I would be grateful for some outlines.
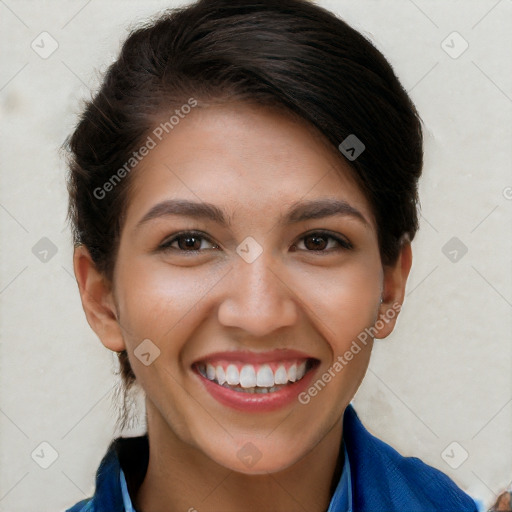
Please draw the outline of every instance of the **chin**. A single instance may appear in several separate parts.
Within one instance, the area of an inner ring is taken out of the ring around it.
[[[230,456],[226,458],[226,452],[213,454],[209,457],[216,463],[232,471],[247,475],[264,475],[270,473],[277,473],[285,470],[296,463],[302,458],[298,452],[296,445],[290,442],[290,451],[275,450],[271,443],[266,443],[262,447],[261,438],[254,441],[245,441],[236,448],[229,448]],[[218,445],[214,448],[218,451]],[[230,454],[234,453],[234,457]]]

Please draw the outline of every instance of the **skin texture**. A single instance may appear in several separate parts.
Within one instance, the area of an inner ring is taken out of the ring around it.
[[[150,450],[149,468],[145,479],[133,502],[143,512],[196,509],[202,512],[326,510],[329,502],[342,433],[342,414],[360,385],[369,364],[372,340],[306,405],[296,402],[280,410],[255,414],[230,409],[210,397],[190,365],[216,351],[247,350],[258,352],[281,348],[301,350],[320,361],[313,383],[349,348],[354,339],[394,305],[402,303],[412,258],[410,244],[405,242],[396,266],[382,267],[375,223],[369,203],[352,178],[349,165],[310,127],[277,111],[233,103],[195,108],[137,167],[116,263],[113,287],[96,271],[85,246],[75,249],[74,267],[87,320],[107,348],[114,351],[128,350],[130,363],[145,393]],[[232,222],[226,228],[214,221],[173,215],[150,220],[136,229],[136,225],[151,207],[164,200],[177,198],[216,204]],[[367,223],[352,216],[338,215],[284,225],[279,222],[293,204],[323,198],[342,199],[361,212]],[[202,252],[186,253],[176,240],[166,252],[157,248],[178,232],[194,229],[206,235],[199,243]],[[264,251],[253,263],[246,263],[235,250],[248,235],[254,238]],[[153,363],[146,367],[133,354],[143,339],[150,339],[161,351]],[[351,250],[343,247],[328,237],[318,251],[306,235],[325,229],[353,244]],[[236,454],[249,441],[261,452],[261,459],[249,469]],[[396,316],[375,334],[384,339],[394,328]]]
[[[498,511],[501,512],[509,512],[512,508],[512,503],[511,494],[508,492],[503,492],[498,498],[495,505],[493,506],[492,510]]]

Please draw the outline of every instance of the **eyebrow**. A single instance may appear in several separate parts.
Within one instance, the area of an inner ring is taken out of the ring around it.
[[[185,216],[197,219],[211,220],[225,227],[231,226],[231,218],[227,217],[221,209],[214,204],[180,199],[169,199],[161,202],[152,207],[135,226],[134,231],[138,230],[141,226],[152,220],[172,216]],[[325,198],[294,203],[286,215],[282,215],[277,223],[284,225],[333,216],[347,216],[358,220],[368,228],[370,223],[359,210],[343,200]]]

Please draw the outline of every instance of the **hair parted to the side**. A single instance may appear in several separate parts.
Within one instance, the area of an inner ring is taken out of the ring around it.
[[[380,253],[384,266],[396,262],[403,239],[413,240],[418,227],[418,201],[417,187],[423,164],[423,148],[421,120],[412,102],[385,58],[365,37],[328,11],[306,0],[201,0],[184,8],[166,11],[131,33],[123,44],[119,57],[107,70],[99,90],[86,105],[75,130],[67,140],[69,205],[68,212],[75,246],[82,244],[87,247],[98,269],[111,282],[135,169],[100,200],[94,194],[130,157],[160,121],[193,97],[199,103],[237,101],[284,109],[317,128],[334,149],[350,134],[354,134],[365,144],[365,151],[350,164],[355,178],[372,207],[377,224]],[[124,350],[118,355],[125,394],[136,379]],[[122,429],[128,420],[125,406],[120,423]]]

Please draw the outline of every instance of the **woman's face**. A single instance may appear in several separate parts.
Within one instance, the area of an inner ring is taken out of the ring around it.
[[[145,392],[150,421],[223,466],[249,474],[282,470],[307,455],[339,420],[363,378],[369,362],[372,343],[369,337],[348,362],[346,355],[362,332],[373,326],[382,310],[380,303],[387,279],[380,260],[376,226],[368,201],[350,177],[347,165],[306,126],[267,109],[236,104],[195,109],[149,152],[136,169],[115,268],[113,300],[122,338],[102,336],[103,343],[114,351],[127,348],[132,369]],[[248,465],[243,456],[251,441],[261,458],[254,466]],[[310,394],[308,390],[324,375],[324,384]],[[388,334],[394,322],[390,322],[380,337]],[[226,378],[230,388],[219,385]]]

